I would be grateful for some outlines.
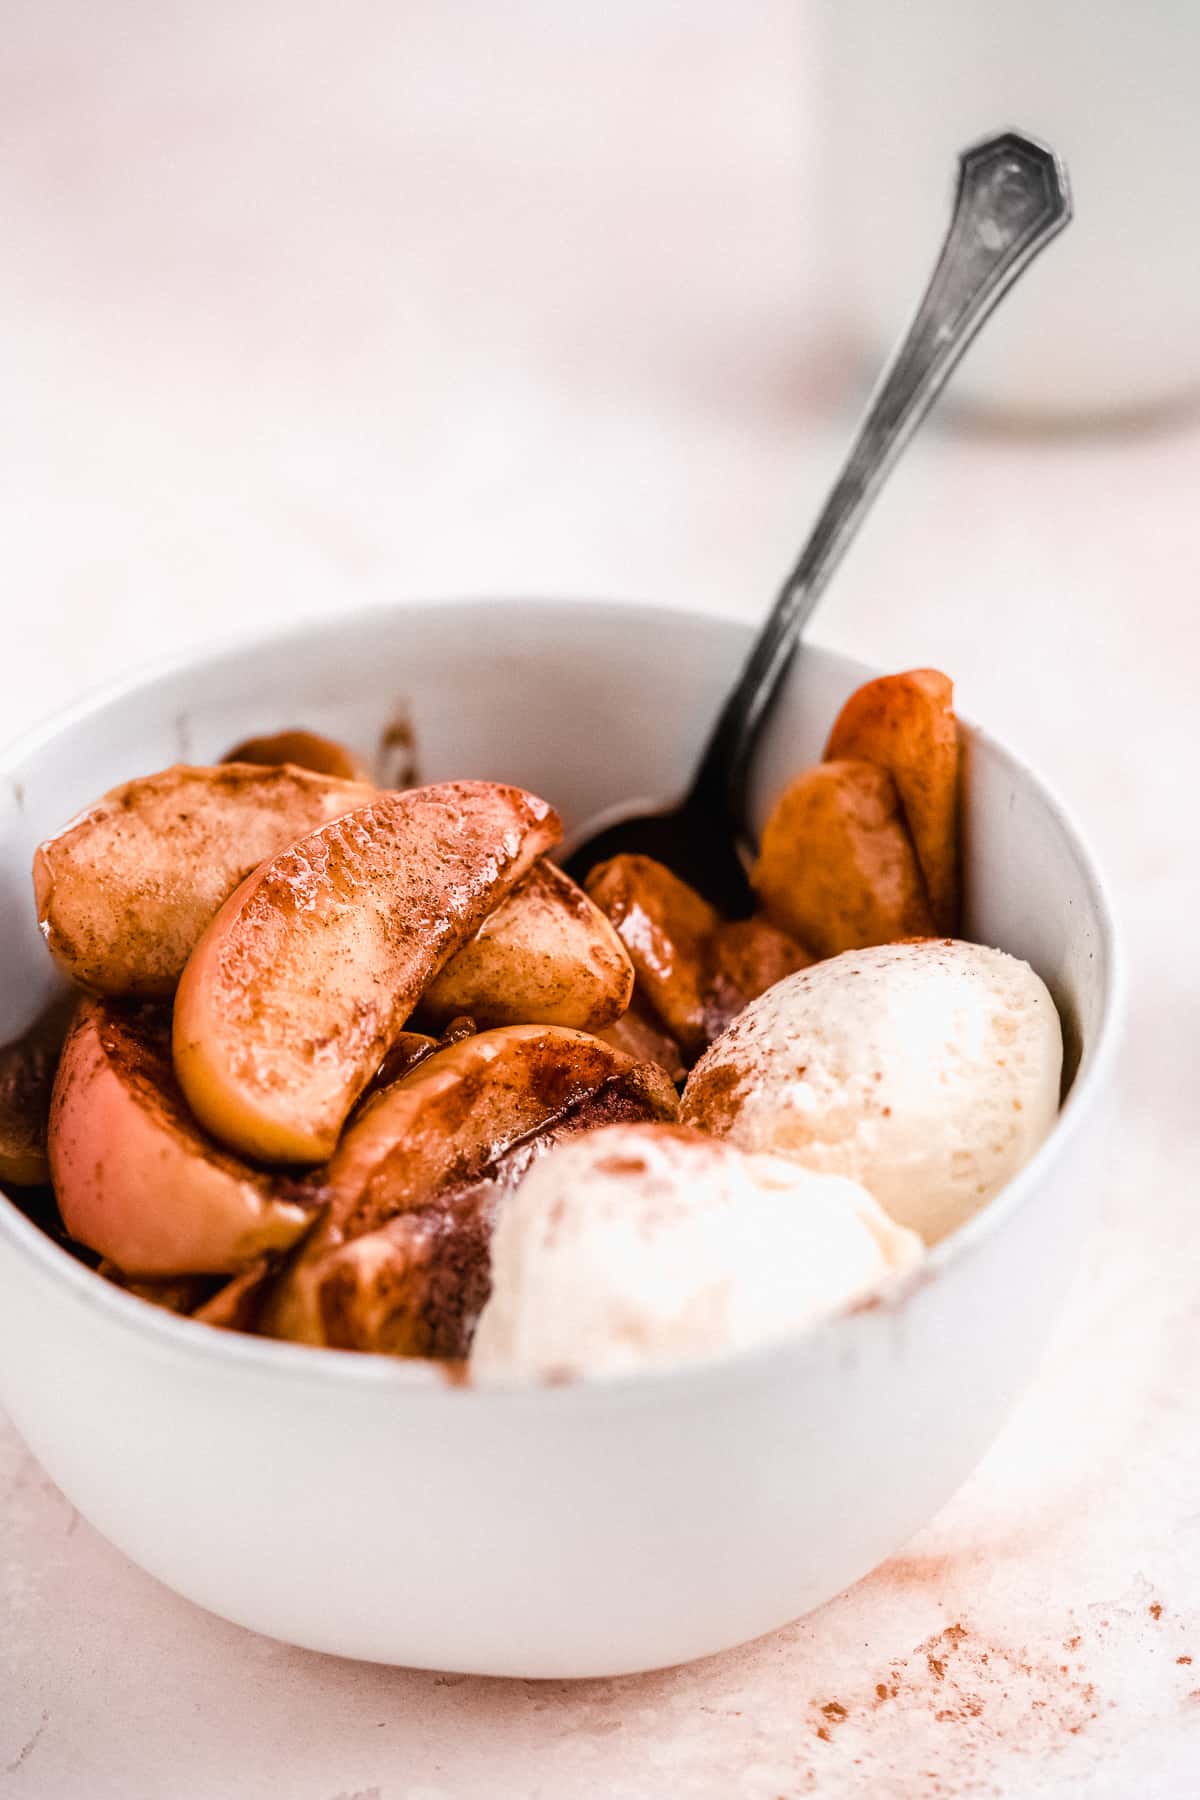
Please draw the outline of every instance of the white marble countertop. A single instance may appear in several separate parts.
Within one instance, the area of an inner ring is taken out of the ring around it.
[[[765,6],[751,36],[713,3],[700,33],[672,6],[598,8],[586,44],[551,3],[291,9],[269,4],[90,9],[53,0],[6,22],[0,191],[7,269],[0,309],[0,510],[5,548],[0,737],[141,659],[247,629],[403,593],[571,591],[761,609],[812,513],[846,431],[814,341],[803,62],[791,6]],[[201,1613],[141,1574],[93,1533],[0,1423],[0,1794],[51,1800],[441,1800],[669,1796],[1194,1796],[1200,1774],[1200,1266],[1195,1253],[1193,1079],[1200,967],[1187,926],[1200,907],[1196,805],[1200,430],[1090,440],[932,434],[915,447],[825,604],[817,634],[885,665],[942,664],[958,678],[960,705],[1021,747],[1072,801],[1110,870],[1132,957],[1132,1005],[1096,1232],[1051,1355],[987,1462],[900,1558],[810,1618],[752,1646],[681,1671],[579,1685],[475,1680],[340,1663],[262,1640]]]

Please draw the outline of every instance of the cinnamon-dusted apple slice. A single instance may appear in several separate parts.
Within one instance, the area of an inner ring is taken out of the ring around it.
[[[771,921],[826,957],[851,949],[932,934],[933,924],[922,876],[902,817],[896,787],[889,773],[869,762],[848,760],[827,762],[807,770],[789,785],[769,815],[751,881]]]
[[[50,1181],[46,1145],[47,1125],[55,1073],[63,1042],[79,996],[72,994],[59,997],[48,1006],[22,1036],[0,1049],[0,1180],[18,1187],[35,1187]]]
[[[55,960],[70,978],[93,991],[138,997],[169,996],[194,945],[230,893],[259,864],[314,828],[372,799],[375,789],[302,769],[229,765],[215,768],[177,766],[114,789],[37,849],[32,870],[40,926]]]
[[[935,932],[942,936],[955,934],[959,911],[957,821],[959,765],[959,748],[951,679],[935,669],[918,669],[872,680],[855,691],[845,703],[833,727],[825,753],[825,760],[861,759],[887,770],[894,780],[929,898]]]
[[[371,770],[366,762],[350,749],[337,741],[303,729],[291,729],[242,741],[222,758],[222,764],[240,763],[269,766],[292,765],[319,773],[374,786]]]
[[[621,1120],[672,1119],[678,1109],[674,1090],[661,1069],[635,1061],[587,1034],[559,1027],[517,1026],[481,1033],[440,1052],[368,1103],[347,1131],[322,1177],[324,1218],[280,1278],[264,1310],[262,1326],[269,1334],[311,1343],[412,1354],[453,1356],[465,1353],[465,1337],[486,1296],[487,1248],[494,1202],[559,1135]]]
[[[310,1163],[329,1157],[348,1113],[402,1029],[419,995],[561,833],[560,820],[546,802],[516,787],[466,780],[388,794],[305,837],[255,871],[227,901],[196,947],[181,978],[174,1014],[174,1059],[179,1081],[198,1119],[221,1140],[242,1153],[268,1161]]]
[[[200,1322],[222,1328],[246,1332],[256,1332],[264,1299],[277,1270],[279,1258],[273,1254],[261,1258],[237,1275],[222,1283],[210,1297],[194,1309],[191,1316]]]
[[[394,1041],[360,1098],[360,1106],[365,1105],[374,1093],[400,1079],[443,1046],[441,1041],[427,1034],[405,1029]],[[462,1021],[468,1028],[457,1035],[470,1036],[474,1029],[473,1021]]]
[[[118,1288],[149,1304],[180,1315],[193,1314],[210,1300],[219,1289],[227,1283],[224,1277],[207,1275],[163,1276],[147,1278],[129,1276],[109,1259],[102,1259],[95,1270],[96,1274]]]
[[[134,1277],[239,1273],[265,1252],[289,1248],[312,1223],[315,1207],[299,1188],[246,1165],[208,1138],[190,1115],[174,1078],[166,1024],[148,1010],[91,997],[82,1003],[63,1049],[54,1089],[48,1135],[49,1164],[66,1232]]]
[[[483,1029],[518,1023],[553,1023],[592,1032],[613,1022],[628,1008],[635,975],[628,954],[606,917],[562,870],[541,860],[488,917],[474,937],[443,968],[420,999],[419,1017],[436,1030],[456,1016],[467,1014]]]
[[[137,1278],[128,1276],[113,1263],[104,1259],[95,1272],[113,1284],[150,1304],[204,1323],[245,1332],[254,1331],[265,1290],[275,1271],[279,1256],[262,1256],[232,1277],[200,1275],[169,1277]]]
[[[612,1082],[632,1076],[639,1068],[634,1059],[591,1035],[563,1027],[524,1025],[498,1028],[465,1039],[436,1054],[366,1104],[346,1132],[320,1178],[328,1209],[313,1246],[369,1231],[395,1214],[425,1204],[451,1184],[478,1180],[515,1142],[544,1129]],[[636,1079],[651,1097],[646,1101],[673,1116],[676,1096],[658,1070]]]
[[[590,896],[611,921],[635,964],[638,1000],[652,1012],[689,1061],[694,1060],[752,998],[777,979],[811,960],[802,947],[763,920],[726,924],[702,896],[652,857],[625,853],[593,869],[586,885]]]
[[[782,931],[760,915],[748,919],[722,923],[717,930],[713,948],[714,985],[718,994],[727,996],[732,1004],[725,1023],[730,1022],[750,1002],[787,975],[811,964],[814,959],[795,938]]]
[[[659,1066],[673,1083],[683,1082],[687,1072],[678,1043],[663,1030],[646,1006],[635,993],[633,1001],[621,1018],[597,1033],[601,1039],[639,1062],[651,1062]]]
[[[490,1242],[496,1203],[508,1184],[485,1179],[457,1191],[448,1201],[401,1214],[380,1228],[333,1248],[300,1271],[280,1304],[268,1299],[260,1315],[259,1329],[267,1335],[321,1347],[396,1355],[453,1359],[464,1357],[490,1289]]]
[[[586,884],[589,896],[611,921],[635,965],[638,994],[691,1061],[709,1042],[707,979],[708,948],[720,921],[717,912],[693,889],[663,865],[645,855],[620,855],[592,870]]]

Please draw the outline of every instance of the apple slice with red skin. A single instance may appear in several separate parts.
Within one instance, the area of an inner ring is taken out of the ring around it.
[[[52,1098],[48,1135],[49,1163],[63,1223],[70,1236],[115,1264],[125,1276],[151,1278],[240,1273],[265,1253],[289,1248],[314,1222],[315,1204],[300,1187],[245,1164],[212,1141],[192,1119],[173,1075],[166,1022],[149,1009],[91,997],[82,1001],[62,1052]]]

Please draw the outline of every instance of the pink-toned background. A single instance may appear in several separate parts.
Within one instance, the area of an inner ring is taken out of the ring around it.
[[[4,553],[0,736],[149,655],[391,594],[579,591],[761,610],[807,523],[844,441],[854,395],[826,318],[815,37],[804,6],[482,4],[162,4],[45,0],[9,11],[0,38],[0,515]],[[1035,1387],[980,1472],[900,1559],[810,1619],[745,1650],[679,1672],[582,1685],[485,1682],[340,1664],[251,1637],[199,1613],[126,1564],[84,1525],[0,1423],[0,1794],[88,1800],[429,1800],[675,1796],[1192,1796],[1200,1785],[1200,1263],[1195,1250],[1193,1074],[1200,977],[1190,926],[1200,906],[1196,810],[1200,437],[1196,426],[1097,438],[931,434],[914,449],[825,604],[816,635],[884,664],[941,663],[958,677],[960,702],[1036,760],[1076,806],[1111,871],[1133,958],[1133,1004],[1097,1231],[1058,1339]]]

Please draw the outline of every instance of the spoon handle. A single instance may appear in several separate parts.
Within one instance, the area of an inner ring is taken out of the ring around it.
[[[757,739],[813,609],[879,487],[980,327],[1018,276],[1071,218],[1071,205],[1065,167],[1050,149],[1010,131],[962,152],[953,214],[941,253],[915,317],[878,384],[844,466],[716,724],[689,791],[688,803],[727,817],[737,837],[746,836],[748,776]]]

